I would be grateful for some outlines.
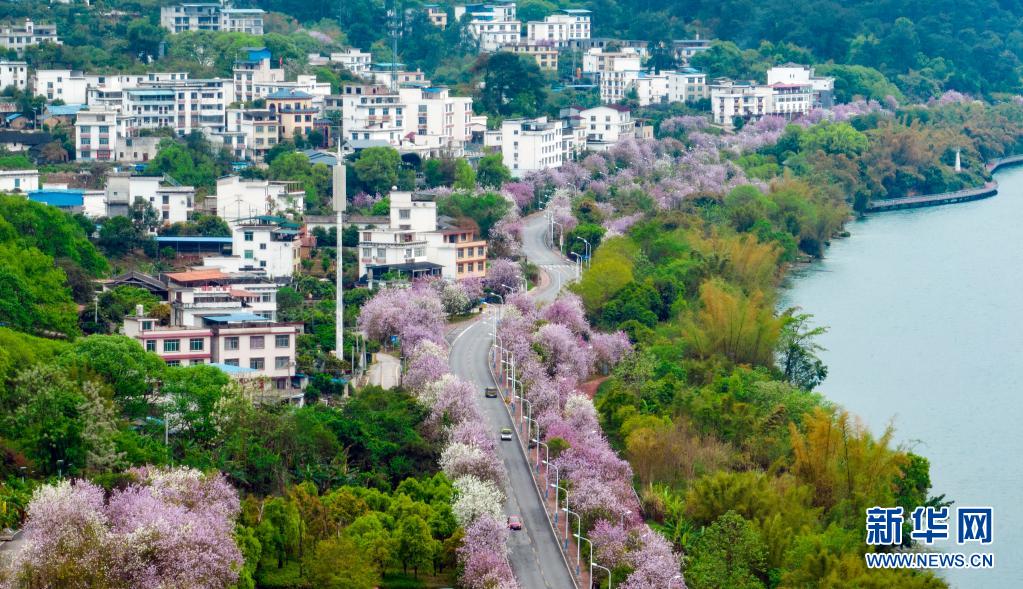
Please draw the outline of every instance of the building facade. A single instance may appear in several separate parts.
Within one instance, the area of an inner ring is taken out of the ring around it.
[[[21,54],[27,47],[46,43],[61,44],[57,32],[56,25],[35,23],[30,19],[26,19],[20,24],[6,24],[0,25],[0,47],[13,50]]]
[[[263,34],[263,19],[265,11],[258,9],[246,9],[232,8],[226,3],[184,3],[175,5],[161,7],[160,18],[161,25],[173,34],[190,31],[211,31],[238,32],[259,35]]]
[[[560,47],[568,47],[571,42],[589,39],[591,31],[591,11],[583,9],[563,9],[554,14],[548,16],[542,21],[532,21],[527,23],[527,38],[530,43],[548,43]]]

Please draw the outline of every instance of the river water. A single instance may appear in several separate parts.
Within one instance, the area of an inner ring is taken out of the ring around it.
[[[1023,168],[1016,167],[995,174],[1001,189],[996,197],[968,203],[878,214],[850,224],[851,238],[834,241],[824,260],[792,274],[782,304],[799,306],[830,330],[818,340],[827,350],[821,354],[830,374],[819,389],[826,397],[860,416],[875,433],[894,422],[897,441],[931,460],[932,494],[944,493],[959,506],[993,506],[993,544],[987,547],[963,546],[963,552],[994,552],[994,570],[952,571],[941,573],[955,588],[1023,588],[1023,359]],[[950,521],[953,541],[938,547],[950,552],[961,550],[954,544],[955,518]]]

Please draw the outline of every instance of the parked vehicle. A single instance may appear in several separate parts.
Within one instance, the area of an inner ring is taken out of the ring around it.
[[[500,433],[501,441],[511,441],[513,438],[513,431],[509,428],[503,428]]]
[[[516,515],[510,515],[507,520],[509,529],[514,530],[522,530],[522,522],[520,517]]]
[[[496,398],[499,396],[498,389],[495,387],[486,387],[484,393],[486,398]]]

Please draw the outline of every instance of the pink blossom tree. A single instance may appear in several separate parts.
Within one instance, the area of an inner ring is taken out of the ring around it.
[[[520,286],[522,279],[522,273],[518,264],[506,259],[498,259],[491,262],[483,282],[484,286],[491,291],[503,295]]]

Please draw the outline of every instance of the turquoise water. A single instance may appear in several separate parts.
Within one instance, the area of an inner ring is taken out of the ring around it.
[[[944,493],[958,505],[994,507],[994,544],[983,549],[967,545],[964,552],[994,552],[995,569],[943,573],[955,588],[1023,587],[1023,508],[1020,503],[1023,480],[1023,398],[1023,167],[997,173],[1001,193],[990,199],[956,205],[877,214],[850,224],[851,238],[835,241],[823,261],[793,274],[784,301],[814,315],[816,324],[828,326],[830,331],[818,340],[828,349],[821,355],[831,371],[819,391],[861,417],[875,433],[894,423],[897,441],[931,460],[932,494]],[[953,543],[943,549],[959,550]]]

